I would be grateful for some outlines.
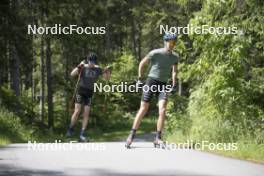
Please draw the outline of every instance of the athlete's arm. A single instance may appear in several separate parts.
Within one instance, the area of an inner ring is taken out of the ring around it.
[[[148,57],[144,57],[141,61],[138,68],[138,77],[141,78],[143,73],[143,69],[145,65],[149,63],[149,58]]]
[[[73,77],[78,75],[81,69],[84,65],[84,64],[82,61],[77,67],[73,69],[70,75]]]
[[[104,71],[103,72],[103,76],[105,80],[109,80],[111,75],[111,71],[110,71],[109,67],[105,67]]]
[[[178,72],[177,68],[177,64],[176,64],[172,66],[172,85],[175,86],[176,85],[177,75],[177,70]]]
[[[73,69],[70,75],[73,77],[77,76],[79,72],[79,69],[77,67]]]

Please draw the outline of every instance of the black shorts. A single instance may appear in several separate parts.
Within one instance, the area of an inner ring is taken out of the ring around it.
[[[145,85],[143,86],[142,93],[143,91],[141,101],[148,102],[150,102],[152,98],[153,94],[155,94],[158,98],[158,100],[167,100],[167,93],[165,87],[166,87],[166,83],[165,82],[161,82],[152,78],[148,78],[146,81]]]
[[[93,90],[81,90],[79,89],[76,94],[75,99],[75,103],[82,104],[86,106],[91,106],[92,102]]]

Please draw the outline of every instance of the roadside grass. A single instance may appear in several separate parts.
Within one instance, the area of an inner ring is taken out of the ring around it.
[[[127,137],[130,132],[133,121],[133,119],[126,119],[128,120],[125,124],[121,124],[117,123],[106,129],[96,128],[88,128],[86,132],[86,133],[90,140],[90,142],[104,142],[121,141],[125,141]],[[59,141],[63,142],[74,141],[78,141],[80,127],[78,126],[77,126],[73,136],[71,138],[67,138],[65,135],[66,131],[65,130],[61,130],[56,132],[50,132],[48,131],[44,133],[35,134],[35,136],[32,136],[30,140],[38,142],[52,142]],[[138,135],[145,134],[149,133],[155,130],[156,125],[156,121],[147,117],[144,120],[143,118],[140,128],[137,132]]]
[[[237,150],[218,150],[216,149],[212,150],[207,147],[205,147],[203,151],[211,153],[216,154],[223,156],[230,157],[236,159],[246,160],[251,161],[258,163],[264,164],[264,144],[257,144],[253,142],[249,141],[242,141],[242,140],[236,142],[237,146]],[[178,143],[182,143],[187,142],[188,138],[190,141],[190,138],[181,134],[176,132],[177,133],[171,134],[167,134],[166,137],[166,141],[170,142],[168,143],[173,143],[177,144]]]
[[[66,127],[63,129],[47,130],[49,129],[42,130],[38,130],[31,126],[25,126],[20,122],[18,117],[14,116],[12,113],[6,114],[0,111],[0,121],[2,124],[0,130],[0,146],[2,146],[13,143],[27,143],[28,141],[35,142],[33,141],[44,143],[55,142],[56,140],[60,142],[78,141],[78,137],[80,128],[80,122],[76,128],[74,136],[70,139],[65,137],[66,131]],[[104,129],[100,128],[89,128],[89,125],[87,130],[87,134],[91,142],[101,142],[120,141],[124,141],[130,132],[131,127],[133,122],[133,118],[127,118],[125,122],[119,123],[119,122],[111,124],[109,127]],[[147,117],[142,120],[140,129],[137,132],[138,135],[152,132],[155,128],[156,121],[151,118]],[[8,115],[9,120],[7,121],[5,120]]]
[[[25,140],[18,136],[12,136],[8,134],[4,133],[1,132],[0,137],[0,147],[3,146],[4,146],[11,143],[18,143],[25,142]]]
[[[22,142],[31,135],[28,134],[30,134],[27,128],[23,125],[18,117],[13,113],[5,109],[0,107],[0,146],[6,145],[6,144],[18,142]]]
[[[1,134],[0,137],[0,146],[3,146],[11,143],[10,139],[5,136]]]
[[[257,163],[261,163],[264,164],[264,144],[259,144],[249,143],[241,141],[240,140],[237,144],[238,149],[236,150],[216,150],[210,151],[212,150],[206,150],[210,152],[211,152],[225,156],[234,158],[239,159],[252,161]]]
[[[133,121],[133,119],[129,119],[128,125],[126,126],[117,126],[117,128],[109,128],[108,130],[104,131],[98,130],[94,130],[92,129],[88,130],[88,134],[90,134],[94,141],[103,141],[107,142],[112,141],[125,141],[130,132]],[[146,119],[143,119],[140,127],[138,131],[137,129],[137,135],[139,135],[149,133],[155,130],[156,121],[152,119],[148,118],[144,118]]]

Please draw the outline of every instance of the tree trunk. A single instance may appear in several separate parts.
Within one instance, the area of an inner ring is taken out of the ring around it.
[[[40,66],[40,72],[41,70],[40,79],[40,107],[39,109],[40,121],[43,125],[44,123],[44,102],[45,98],[44,100],[45,92],[45,75],[44,70],[45,72],[44,59],[44,40],[42,35],[41,40],[41,49]]]
[[[8,75],[9,69],[8,71],[9,66],[8,51],[8,43],[6,38],[4,38],[3,44],[4,48],[1,53],[3,54],[0,57],[2,64],[0,66],[0,85],[3,85],[10,82],[8,80]]]
[[[31,89],[32,93],[32,102],[34,102],[35,98],[36,85],[34,75],[36,68],[35,69],[36,65],[36,60],[35,51],[33,43],[34,42],[34,38],[32,38],[32,45],[31,49],[32,55],[32,63],[33,61],[32,66],[32,71],[31,75],[32,83],[32,91]]]
[[[53,95],[52,78],[52,72],[51,55],[52,55],[51,50],[51,46],[50,46],[51,41],[48,35],[45,39],[46,39],[46,62],[47,84],[47,94],[48,112],[48,128],[51,129],[53,128],[54,121],[53,116]],[[48,17],[49,19],[49,1],[46,1],[45,8],[45,10],[44,10],[47,23],[49,24]]]
[[[131,21],[132,25],[131,23],[132,27],[132,33],[133,47],[133,51],[135,56],[137,56],[137,49],[136,36],[135,23],[133,15],[131,18],[133,19]],[[138,58],[136,59],[140,60],[140,58]]]
[[[9,65],[10,71],[10,86],[11,88],[14,92],[16,96],[19,96],[20,94],[20,73],[19,66],[20,60],[17,51],[17,36],[13,36],[13,37],[9,42],[9,51],[10,61]],[[10,13],[12,11],[15,17],[17,15],[17,11],[18,7],[19,4],[13,1],[10,1],[9,9]],[[10,29],[14,32],[15,30],[15,26],[13,25],[14,26]],[[12,26],[10,19],[8,22],[9,26]]]
[[[19,96],[20,94],[20,80],[19,63],[19,58],[17,52],[16,46],[15,46],[14,42],[11,42],[10,47],[10,84],[11,88],[14,92],[16,96]]]
[[[179,77],[178,82],[178,93],[181,97],[182,95],[182,81]]]
[[[68,119],[69,114],[69,99],[68,90],[67,88],[69,83],[69,79],[68,66],[69,68],[68,64],[69,66],[68,59],[68,54],[65,50],[65,47],[63,47],[63,56],[65,57],[63,57],[65,61],[64,79],[65,81],[64,91],[65,105],[65,117],[67,117],[67,121],[69,118]],[[68,125],[68,121],[66,122]]]
[[[53,115],[53,96],[52,79],[52,70],[51,57],[50,40],[47,36],[46,43],[46,62],[47,80],[47,92],[48,110],[48,127],[52,129],[53,127],[54,122]]]
[[[138,45],[137,43],[138,47],[138,51],[137,56],[140,61],[141,57],[141,40],[142,34],[141,36],[142,30],[142,28],[140,22],[138,25],[139,30],[138,31],[138,43],[137,41]]]
[[[105,47],[106,45],[106,50],[105,54],[106,56],[109,52],[110,54],[111,48],[111,41],[110,37],[111,33],[110,35],[109,23],[107,21],[106,24],[106,30],[107,28],[108,32],[106,32],[105,36],[106,34],[106,43]]]

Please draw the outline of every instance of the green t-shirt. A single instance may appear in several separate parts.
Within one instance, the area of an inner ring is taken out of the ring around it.
[[[165,48],[159,48],[161,49],[157,49],[150,51],[146,57],[150,60],[151,67],[148,76],[162,82],[167,82],[171,74],[171,71],[172,65],[177,64],[178,62],[179,57],[177,53],[173,52],[170,53],[166,52]]]

